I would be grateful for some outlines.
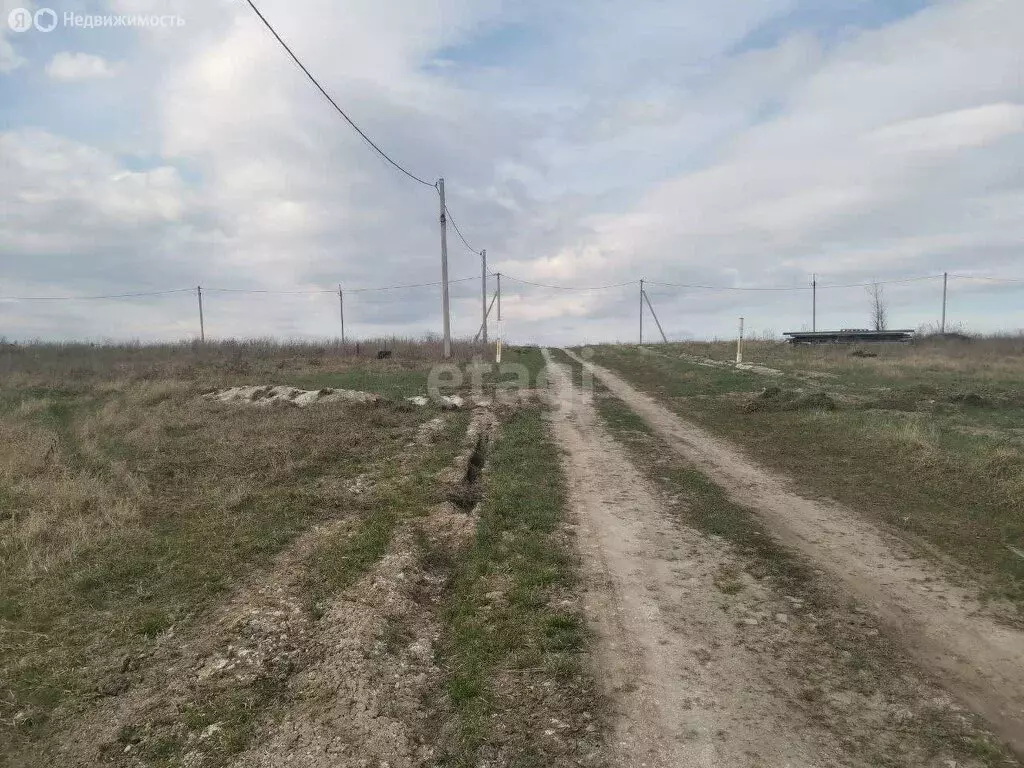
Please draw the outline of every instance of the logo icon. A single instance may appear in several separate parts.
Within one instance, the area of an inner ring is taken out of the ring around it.
[[[34,18],[35,27],[42,32],[48,32],[53,31],[57,25],[58,19],[56,12],[49,8],[42,8],[35,13]]]
[[[23,32],[29,30],[33,25],[33,15],[29,10],[22,8],[16,8],[9,13],[8,20],[8,24],[10,29],[16,32]]]

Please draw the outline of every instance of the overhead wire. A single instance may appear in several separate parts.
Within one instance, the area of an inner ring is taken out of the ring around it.
[[[245,0],[267,28],[307,77],[327,100],[331,105],[360,136],[383,158],[394,167],[411,179],[423,185],[436,188],[436,183],[429,182],[412,173],[388,155],[360,128],[336,102],[283,39],[258,8],[252,0]]]
[[[336,294],[338,289],[334,288],[328,289],[315,289],[295,291],[264,289],[245,289],[215,288],[204,288],[204,292],[254,294],[299,295]],[[444,281],[427,282],[410,284],[401,284],[385,286],[347,288],[342,286],[344,294],[385,291],[438,286]],[[456,279],[449,279],[449,283],[459,283],[479,279],[475,276]]]
[[[648,284],[661,286],[723,291],[777,291],[781,292],[796,291],[813,291],[815,286],[727,286],[700,284],[677,283],[649,280],[643,281]],[[873,285],[881,285],[913,282],[927,280],[940,279],[943,275],[929,275],[916,277],[845,284],[820,284],[816,286],[818,290],[827,289],[862,287],[869,287]]]
[[[0,296],[0,301],[84,301],[150,297],[193,292],[197,289],[192,287],[157,291],[133,292],[114,294],[79,296]],[[643,280],[646,285],[664,287],[676,287],[718,291],[807,291],[813,288],[802,286],[722,286]],[[591,286],[574,286],[553,284],[527,280],[505,272],[498,272],[488,269],[488,274],[493,277],[499,275],[513,282],[541,288],[565,291],[596,291],[637,285],[638,280]],[[209,293],[260,294],[275,295],[312,295],[337,293],[337,289],[280,290],[212,287],[203,287],[202,292]],[[845,284],[818,284],[818,290],[906,283],[942,279],[942,274]],[[424,282],[367,287],[343,288],[344,293],[353,294],[442,286],[443,281]],[[1024,283],[1024,278],[1005,278],[956,274],[949,273],[948,278],[1011,283]],[[450,285],[479,280],[478,275],[448,280]],[[669,296],[673,294],[660,291],[657,295]]]
[[[471,252],[478,255],[481,253],[471,246],[462,233],[454,219],[446,203],[445,208],[447,219],[452,225],[454,230],[466,248]]]
[[[169,290],[146,292],[136,292],[119,294],[84,296],[0,296],[0,300],[5,301],[56,301],[79,300],[101,300],[142,297],[149,297],[195,291],[195,287]]]
[[[171,294],[196,292],[196,287],[161,291],[125,293],[97,296],[0,296],[0,301],[68,301],[114,299],[157,296]],[[283,290],[261,289],[241,289],[213,287],[203,287],[202,292],[208,293],[256,294],[273,295],[303,295],[336,294],[338,289]],[[344,288],[344,294],[374,292],[440,286],[442,281],[372,287]],[[448,280],[450,284],[479,280],[477,276]]]
[[[247,3],[274,37],[296,64],[330,104],[365,141],[371,147],[383,158],[394,167],[411,179],[424,185],[438,189],[438,184],[427,181],[413,173],[392,158],[379,147],[349,116],[326,90],[271,24],[252,0],[246,0]],[[447,217],[464,246],[475,254],[480,254],[478,250],[472,247],[459,228],[446,203],[445,212]]]
[[[558,290],[575,291],[582,291],[601,290],[627,286],[637,284],[636,280],[613,284],[594,286],[571,286],[555,285],[525,280],[514,276],[504,272],[492,272],[491,275],[499,275],[515,282],[522,283],[528,285]]]
[[[980,280],[992,282],[1013,283],[1024,283],[1024,278],[1006,278],[983,276],[956,274],[949,273],[949,278],[954,279]]]

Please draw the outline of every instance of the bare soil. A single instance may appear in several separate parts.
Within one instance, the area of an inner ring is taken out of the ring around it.
[[[968,708],[985,718],[997,735],[1019,752],[1024,752],[1024,634],[1000,621],[977,600],[978,590],[953,580],[935,563],[913,555],[900,540],[861,518],[857,513],[833,502],[805,498],[792,491],[785,480],[765,470],[736,449],[676,415],[604,368],[585,362],[569,353],[626,403],[675,451],[728,491],[731,500],[756,512],[773,536],[800,553],[835,580],[842,590],[861,601],[918,664]],[[621,480],[615,484],[617,494],[627,493]],[[604,503],[615,504],[614,495]],[[559,431],[570,437],[564,426]]]

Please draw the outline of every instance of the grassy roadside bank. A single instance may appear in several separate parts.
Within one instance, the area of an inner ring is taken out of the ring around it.
[[[587,665],[588,635],[576,594],[577,564],[564,520],[566,494],[557,451],[549,437],[541,406],[530,405],[511,412],[487,461],[475,536],[462,552],[434,552],[433,559],[447,563],[451,578],[451,591],[444,607],[440,659],[450,672],[445,693],[450,710],[444,729],[444,765],[467,766],[486,764],[525,766],[599,765],[599,702]]]
[[[834,350],[815,358],[813,365],[780,362],[783,352],[774,348],[769,361],[783,372],[775,375],[700,364],[670,344],[641,352],[634,347],[595,347],[593,358],[684,417],[739,443],[759,462],[788,474],[803,492],[836,498],[900,531],[923,552],[938,553],[964,566],[987,586],[985,596],[1010,601],[1024,615],[1024,472],[1024,408],[1017,381],[1002,358],[945,359],[943,350],[907,358],[905,349],[890,359],[839,357]],[[808,352],[798,349],[793,354],[802,361]],[[687,354],[694,355],[695,345],[686,345]]]

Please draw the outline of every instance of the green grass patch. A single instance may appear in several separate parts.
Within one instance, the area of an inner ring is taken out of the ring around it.
[[[500,748],[510,765],[541,766],[552,764],[552,747],[536,736],[554,716],[580,730],[598,705],[586,668],[589,634],[575,604],[561,604],[577,584],[577,564],[564,534],[565,488],[557,450],[549,438],[540,407],[529,407],[515,411],[503,426],[483,476],[483,500],[475,538],[465,550],[455,554],[450,594],[445,607],[440,657],[450,673],[446,688],[447,708],[451,710],[442,765],[477,766],[484,755]]]

